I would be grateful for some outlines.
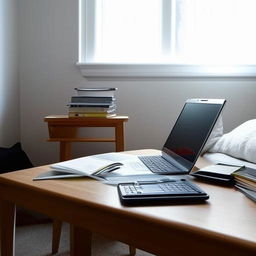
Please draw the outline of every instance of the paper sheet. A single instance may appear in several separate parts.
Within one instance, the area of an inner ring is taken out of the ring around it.
[[[243,166],[234,166],[220,165],[216,164],[218,165],[211,165],[203,168],[198,171],[201,171],[213,173],[223,174],[230,175],[234,172],[240,169]]]

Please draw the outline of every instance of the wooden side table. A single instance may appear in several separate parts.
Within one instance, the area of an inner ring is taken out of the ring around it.
[[[124,151],[124,122],[128,122],[128,116],[118,116],[103,118],[94,118],[74,117],[70,118],[66,115],[52,115],[44,118],[44,121],[48,123],[49,137],[48,141],[53,142],[60,142],[60,161],[70,160],[72,157],[72,150],[71,143],[76,142],[114,142],[116,147],[116,152]],[[115,138],[85,137],[80,137],[78,133],[79,128],[83,127],[111,127],[115,128]]]
[[[115,144],[116,152],[124,151],[124,122],[128,122],[128,116],[118,116],[103,118],[96,118],[74,117],[71,118],[66,115],[52,115],[44,117],[44,121],[48,123],[49,137],[47,141],[60,143],[60,161],[64,161],[72,159],[72,147],[71,143],[76,142],[114,142]],[[115,130],[115,138],[90,137],[80,137],[78,132],[80,128],[84,127],[113,127]],[[58,220],[54,220],[53,223],[52,246],[52,253],[54,254],[58,252],[59,245],[60,241],[62,222]],[[130,255],[135,255],[135,248],[130,246]]]

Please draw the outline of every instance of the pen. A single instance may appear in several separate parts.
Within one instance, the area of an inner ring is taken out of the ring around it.
[[[169,182],[173,182],[177,180],[173,179],[170,179],[166,178],[166,179],[155,180],[143,181],[139,181],[133,182],[136,184],[134,185],[138,185],[153,184],[164,183]]]
[[[98,171],[93,174],[93,175],[98,176],[103,174],[112,172],[120,168],[120,166],[113,166],[106,168]]]

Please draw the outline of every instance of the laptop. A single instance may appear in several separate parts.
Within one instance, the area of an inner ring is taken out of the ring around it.
[[[160,174],[189,174],[200,154],[219,116],[226,102],[224,99],[189,99],[186,102],[174,126],[163,147],[160,155],[155,156],[137,156],[153,173]],[[188,180],[183,178],[177,177],[173,179],[169,179],[165,177],[159,180],[145,181],[139,181],[131,183],[120,183],[117,188],[121,203],[127,205],[161,203],[176,203],[201,202],[208,199],[209,195],[197,186]]]
[[[187,174],[191,171],[201,152],[214,126],[225,104],[226,100],[222,99],[188,99],[185,103],[181,112],[164,145],[163,145],[161,154],[152,156],[138,156],[139,158],[148,169],[154,173],[159,174]]]

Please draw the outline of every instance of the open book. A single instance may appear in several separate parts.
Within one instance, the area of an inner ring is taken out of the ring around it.
[[[162,175],[155,175],[140,161],[136,155],[127,154],[123,153],[108,153],[104,154],[101,154],[84,157],[58,163],[51,165],[51,171],[41,174],[33,179],[35,180],[56,179],[62,178],[83,177],[87,176],[110,184],[114,184],[119,182],[137,180],[150,180],[154,179],[161,177],[161,179],[165,177]]]

